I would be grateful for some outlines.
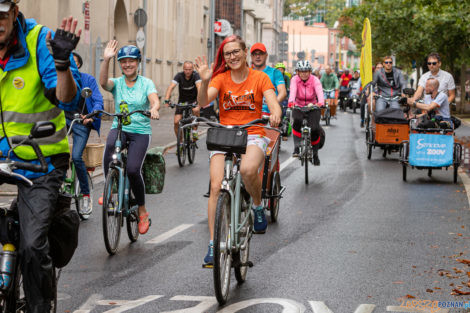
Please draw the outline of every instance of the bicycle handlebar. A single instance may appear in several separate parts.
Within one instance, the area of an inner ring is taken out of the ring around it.
[[[303,107],[295,106],[292,108],[300,111],[305,112],[316,110],[321,110],[321,107],[313,105],[311,106],[305,106]]]
[[[269,126],[265,126],[269,121],[269,119],[265,118],[256,119],[246,124],[240,125],[225,125],[215,122],[212,121],[203,117],[197,117],[193,123],[187,124],[183,126],[182,127],[182,128],[186,128],[201,125],[199,124],[203,123],[212,127],[227,128],[237,128],[244,129],[250,127],[262,127],[262,128],[274,130],[280,133],[281,132],[279,129],[273,128]],[[262,125],[257,125],[259,124],[264,124]]]
[[[190,108],[188,107],[194,108],[198,106],[197,102],[187,103],[189,102],[179,103],[171,103],[170,101],[169,106],[172,108],[178,107],[183,108]]]
[[[139,113],[145,116],[150,117],[151,115],[150,111],[146,110],[137,110],[127,113],[110,113],[103,110],[96,110],[91,113],[87,114],[84,119],[88,119],[96,116],[100,114],[103,114],[112,117],[116,117],[121,118],[123,119],[136,113]]]

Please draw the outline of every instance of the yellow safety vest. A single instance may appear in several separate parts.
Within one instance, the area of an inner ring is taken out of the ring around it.
[[[0,67],[0,96],[3,113],[4,129],[0,122],[0,138],[7,136],[11,139],[13,137],[19,137],[23,138],[29,135],[32,127],[35,122],[44,121],[50,121],[56,125],[56,134],[46,138],[36,139],[44,156],[46,157],[62,153],[69,153],[69,149],[65,117],[63,110],[52,104],[44,95],[44,88],[39,73],[37,61],[37,44],[42,25],[36,25],[26,36],[27,48],[30,54],[28,61],[23,67],[8,71],[3,71]],[[38,158],[30,146],[19,146],[13,150],[17,157],[26,160],[33,160]]]

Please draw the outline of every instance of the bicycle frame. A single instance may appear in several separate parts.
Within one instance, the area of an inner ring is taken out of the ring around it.
[[[234,177],[233,173],[234,163],[233,159],[234,155],[228,152],[225,156],[225,164],[224,177],[221,188],[230,194],[231,204],[231,214],[230,237],[230,249],[237,251],[244,248],[244,245],[249,238],[248,235],[243,243],[239,242],[239,233],[248,223],[250,215],[248,213],[244,220],[240,223],[239,219],[240,217],[241,195],[241,189],[242,179],[239,171],[240,161],[240,156],[236,156],[236,173]],[[250,209],[252,204],[252,200],[250,196]]]

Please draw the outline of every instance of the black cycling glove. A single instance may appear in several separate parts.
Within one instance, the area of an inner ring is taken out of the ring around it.
[[[407,105],[407,98],[405,97],[401,97],[403,98],[400,98],[398,102],[402,105]]]
[[[58,29],[55,34],[54,39],[47,41],[47,45],[49,50],[52,55],[55,62],[57,72],[58,71],[65,71],[69,68],[70,64],[70,56],[71,52],[75,49],[80,39],[81,38],[70,32],[65,31],[61,29]]]

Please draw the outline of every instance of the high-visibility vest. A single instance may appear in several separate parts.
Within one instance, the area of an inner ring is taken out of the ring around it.
[[[28,136],[35,122],[44,121],[50,121],[55,124],[56,128],[55,134],[49,137],[36,139],[44,156],[46,157],[62,153],[69,153],[69,149],[65,117],[63,110],[54,105],[45,97],[44,89],[38,69],[37,58],[37,44],[42,25],[36,25],[26,36],[27,48],[30,54],[28,61],[23,67],[8,71],[3,71],[0,67],[0,97],[3,114],[3,126],[0,122],[0,139],[6,135],[10,138],[17,137],[24,138]],[[26,160],[31,160],[38,159],[31,146],[18,146],[13,150],[17,157]]]

